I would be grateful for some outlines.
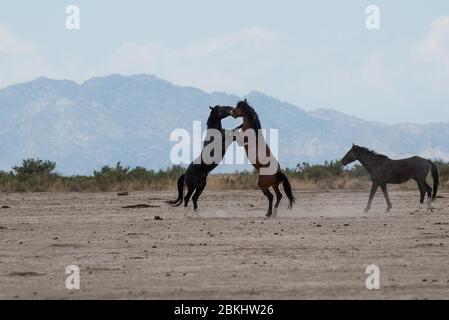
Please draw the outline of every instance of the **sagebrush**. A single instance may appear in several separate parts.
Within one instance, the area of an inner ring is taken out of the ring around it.
[[[176,181],[186,169],[180,166],[173,166],[164,170],[155,170],[138,167],[133,168],[123,165],[119,162],[114,166],[105,166],[89,175],[65,176],[55,172],[57,166],[53,161],[37,159],[24,159],[21,165],[14,166],[10,172],[0,171],[0,192],[39,192],[64,191],[79,192],[158,190],[169,190],[176,189]],[[345,168],[340,161],[327,161],[322,164],[299,163],[295,168],[288,168],[284,171],[291,181],[293,188],[317,190],[347,189],[358,190],[370,188],[369,177],[361,165],[355,165],[349,168]],[[243,171],[230,174],[211,174],[208,179],[208,189],[252,189],[257,188],[257,176],[256,172]],[[449,181],[449,163],[441,160],[434,161],[439,169],[442,188],[447,188]]]

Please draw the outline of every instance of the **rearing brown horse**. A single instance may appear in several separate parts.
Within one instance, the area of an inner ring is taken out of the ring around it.
[[[284,190],[289,200],[288,208],[291,209],[295,199],[292,193],[291,186],[285,174],[281,172],[279,163],[270,150],[261,132],[261,125],[257,114],[253,108],[249,105],[246,99],[244,101],[240,101],[232,111],[232,116],[235,118],[243,117],[243,124],[237,128],[241,128],[245,140],[244,147],[247,155],[251,163],[259,174],[258,185],[269,201],[268,211],[265,217],[270,218],[273,214],[273,195],[268,188],[272,187],[276,194],[276,199],[274,215],[275,217],[277,209],[282,198],[282,194],[279,189],[279,185],[282,181]],[[255,141],[247,138],[251,136],[255,136]],[[263,150],[259,153],[259,148],[265,148],[265,154]]]

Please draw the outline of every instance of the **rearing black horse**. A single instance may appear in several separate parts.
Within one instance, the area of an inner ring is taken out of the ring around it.
[[[195,212],[198,208],[197,201],[206,186],[208,174],[219,165],[219,163],[224,156],[227,149],[234,139],[232,135],[233,130],[226,130],[222,128],[221,120],[231,115],[233,108],[229,106],[216,106],[211,108],[210,115],[207,121],[207,130],[214,129],[220,131],[221,139],[221,154],[214,158],[216,160],[206,164],[203,157],[204,149],[202,151],[199,159],[197,159],[190,164],[186,171],[186,173],[180,176],[177,183],[178,189],[178,199],[166,202],[178,207],[183,201],[184,191],[184,187],[187,187],[187,193],[184,198],[184,205],[186,208],[191,196],[192,198]],[[208,138],[209,134],[207,133],[206,141],[204,143],[204,147],[213,142],[213,137]],[[214,150],[212,150],[211,155],[213,157]],[[229,133],[230,138],[226,137]]]
[[[368,172],[372,181],[372,187],[365,213],[369,211],[372,201],[379,186],[381,187],[387,204],[387,213],[392,208],[387,189],[387,183],[396,184],[404,183],[413,178],[417,182],[420,192],[420,203],[424,204],[425,194],[427,193],[429,200],[429,204],[436,199],[439,183],[439,176],[437,167],[432,161],[416,156],[410,158],[398,160],[393,160],[384,155],[375,152],[364,147],[353,145],[342,160],[342,164],[346,165],[358,160]],[[430,170],[433,178],[433,195],[432,188],[426,183],[426,178]]]

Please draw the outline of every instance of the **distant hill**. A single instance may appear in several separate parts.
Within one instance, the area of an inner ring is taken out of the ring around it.
[[[307,112],[298,107],[258,92],[253,92],[244,97],[219,92],[210,94],[195,88],[177,86],[151,75],[137,75],[131,76],[112,75],[104,77],[93,78],[81,84],[72,81],[41,78],[25,83],[0,89],[0,170],[8,170],[25,158],[34,157],[56,161],[58,171],[67,174],[88,174],[106,164],[114,164],[118,161],[131,166],[141,165],[150,168],[165,168],[171,165],[169,155],[173,143],[169,141],[170,132],[177,127],[192,131],[192,120],[206,121],[209,113],[208,105],[234,105],[239,100],[246,97],[258,113],[263,127],[279,129],[281,166],[293,167],[300,162],[318,162],[340,158],[353,142],[370,147],[394,157],[401,157],[416,154],[431,158],[449,159],[449,122],[422,124],[400,124],[390,125],[358,119],[333,110],[323,109],[312,112]],[[237,125],[242,120],[226,119],[224,125],[229,128]]]

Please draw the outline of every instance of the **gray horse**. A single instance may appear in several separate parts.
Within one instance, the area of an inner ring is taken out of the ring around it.
[[[369,211],[373,199],[377,190],[380,186],[383,192],[387,204],[387,208],[386,212],[389,212],[392,207],[387,190],[387,184],[397,184],[404,183],[411,179],[417,182],[420,192],[420,201],[423,205],[426,193],[429,199],[429,204],[436,199],[439,183],[439,176],[437,167],[432,161],[416,156],[409,158],[397,160],[393,160],[384,155],[375,152],[364,147],[353,145],[342,160],[342,164],[346,166],[354,161],[358,160],[369,173],[372,183],[371,191],[365,212]],[[430,170],[433,178],[433,195],[432,188],[426,183],[426,178]]]

